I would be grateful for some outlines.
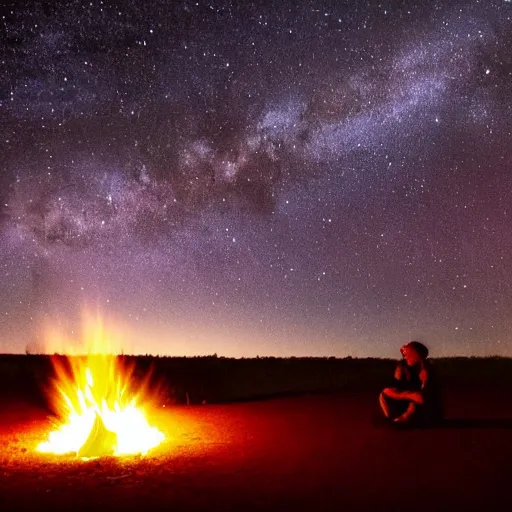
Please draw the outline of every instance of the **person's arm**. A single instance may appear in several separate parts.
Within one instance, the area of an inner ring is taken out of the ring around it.
[[[410,401],[414,402],[419,405],[421,405],[424,403],[424,399],[423,392],[421,391],[402,391],[404,392],[400,392],[400,396],[399,399],[409,400]]]
[[[429,373],[425,367],[419,372],[419,378],[421,383],[421,387],[419,391],[408,391],[398,392],[397,399],[402,399],[411,401],[417,404],[421,405],[425,403],[425,399],[428,392],[429,377]]]
[[[382,392],[390,398],[400,400],[408,400],[416,403],[420,405],[424,403],[424,399],[422,391],[400,391],[394,388],[387,388]]]
[[[396,366],[394,374],[394,381],[399,382],[406,378],[403,361],[402,363],[401,360]]]
[[[419,378],[421,382],[421,389],[418,391],[410,391],[406,390],[402,391],[396,388],[387,388],[382,392],[390,398],[400,400],[406,400],[411,401],[419,405],[424,404],[425,400],[425,393],[427,389],[428,379],[429,376],[427,371],[424,367],[419,374]]]

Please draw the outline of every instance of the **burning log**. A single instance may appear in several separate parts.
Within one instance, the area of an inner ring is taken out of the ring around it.
[[[138,389],[133,389],[133,369],[121,365],[118,358],[109,354],[94,354],[86,357],[67,358],[67,365],[62,363],[62,359],[54,359],[55,378],[50,391],[50,397],[55,409],[60,411],[61,421],[60,428],[50,433],[48,441],[41,443],[38,447],[38,451],[58,454],[75,453],[82,458],[89,458],[110,455],[145,454],[164,440],[164,435],[156,428],[149,425],[141,402],[145,400],[143,385]],[[102,340],[108,346],[107,340],[102,330],[94,336],[95,341]]]
[[[78,456],[82,458],[89,458],[107,456],[115,454],[118,438],[117,434],[107,429],[99,413],[96,413],[94,423],[88,438],[78,451]]]

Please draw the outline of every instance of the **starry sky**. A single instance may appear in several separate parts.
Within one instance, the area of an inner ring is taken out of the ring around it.
[[[411,338],[426,342],[434,356],[512,354],[512,2],[504,0],[242,1],[30,0],[0,3],[0,352],[50,349],[42,334],[47,325],[67,333],[71,344],[84,310],[94,310],[123,333],[126,352],[178,355],[394,357],[400,345]]]

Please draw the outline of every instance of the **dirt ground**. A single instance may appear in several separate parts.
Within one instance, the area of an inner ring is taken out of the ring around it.
[[[67,456],[60,457],[38,454],[33,450],[51,428],[51,420],[45,411],[25,403],[12,401],[0,404],[0,510],[100,511],[203,510],[406,510],[510,510],[512,505],[512,393],[490,390],[477,393],[467,390],[448,393],[446,397],[447,425],[437,429],[400,432],[374,426],[372,419],[376,397],[367,393],[342,393],[334,395],[311,396],[226,405],[181,406],[154,411],[152,419],[167,435],[166,442],[146,457],[110,458],[83,462]]]

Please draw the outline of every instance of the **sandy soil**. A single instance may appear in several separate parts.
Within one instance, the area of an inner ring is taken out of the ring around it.
[[[489,390],[478,393],[466,391],[447,394],[447,414],[453,419],[444,428],[400,432],[374,426],[372,420],[376,397],[365,393],[348,393],[326,396],[310,396],[231,405],[182,406],[154,411],[153,420],[167,435],[167,441],[147,457],[112,458],[83,462],[67,456],[59,457],[37,454],[34,449],[52,427],[46,412],[26,403],[14,402],[0,404],[0,510],[100,511],[201,510],[366,510],[385,510],[510,510],[512,503],[511,467],[512,463],[512,394]]]

